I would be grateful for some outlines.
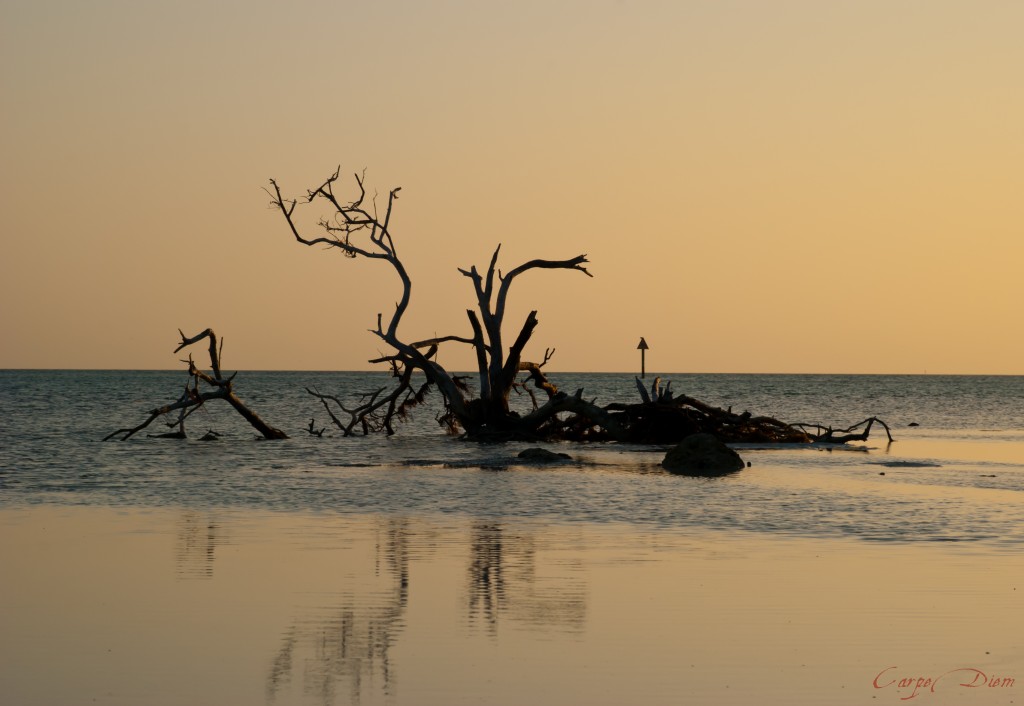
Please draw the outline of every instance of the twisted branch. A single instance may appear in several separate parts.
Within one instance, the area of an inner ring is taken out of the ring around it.
[[[287,435],[282,431],[268,424],[246,406],[233,391],[233,382],[237,372],[225,379],[221,371],[222,339],[219,347],[216,334],[209,328],[194,336],[188,337],[179,329],[181,341],[175,349],[175,353],[206,338],[209,339],[210,366],[212,375],[197,368],[191,356],[186,360],[189,377],[182,394],[175,402],[150,410],[147,419],[135,427],[119,429],[106,436],[104,441],[116,438],[126,440],[147,427],[156,419],[179,409],[178,420],[167,425],[178,426],[179,430],[173,437],[186,438],[184,422],[198,407],[211,400],[222,399],[229,403],[242,417],[266,439],[288,439]],[[212,389],[200,392],[200,381]]]

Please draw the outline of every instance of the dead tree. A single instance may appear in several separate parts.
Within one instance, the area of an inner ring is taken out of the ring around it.
[[[537,311],[531,311],[510,345],[506,345],[503,327],[509,293],[513,282],[523,273],[539,269],[575,270],[591,276],[585,267],[585,254],[565,260],[533,259],[502,274],[497,265],[501,244],[495,250],[484,273],[474,267],[458,270],[472,281],[477,308],[466,310],[471,334],[442,336],[411,342],[398,331],[413,292],[411,279],[399,255],[391,228],[393,211],[400,189],[390,190],[381,214],[373,197],[368,204],[363,174],[354,175],[358,193],[352,201],[343,201],[334,193],[340,169],[300,200],[285,198],[275,180],[269,181],[273,207],[281,212],[297,242],[307,246],[321,245],[337,250],[347,257],[380,260],[388,264],[401,281],[401,296],[389,318],[378,313],[376,328],[370,330],[390,348],[392,352],[370,362],[390,364],[396,383],[393,389],[383,388],[361,394],[355,404],[347,407],[335,396],[307,390],[321,401],[334,423],[345,434],[374,431],[394,432],[394,420],[403,418],[434,386],[442,393],[445,409],[437,420],[451,432],[461,427],[472,437],[531,436],[554,412],[551,403],[559,393],[546,380],[540,369],[550,356],[549,352],[540,365],[523,359],[524,350],[538,324]],[[479,383],[478,396],[472,397],[465,382],[445,369],[435,358],[439,346],[448,342],[471,346],[475,350]],[[533,382],[548,395],[548,403],[531,415],[519,416],[509,408],[509,394],[520,383],[519,372],[528,371]],[[298,208],[321,203],[329,214],[317,220],[318,236],[306,236],[296,214]],[[414,384],[413,372],[420,371],[425,375],[422,384]]]
[[[894,441],[890,428],[885,422],[876,417],[870,417],[850,427],[841,429],[834,429],[830,426],[825,426],[818,424],[797,423],[791,426],[801,429],[809,434],[814,442],[843,444],[851,441],[864,441],[868,439],[873,424],[877,423],[884,428],[889,442]]]
[[[153,436],[164,438],[186,438],[185,420],[208,401],[221,399],[227,402],[265,439],[287,439],[285,432],[269,425],[239,399],[232,388],[236,373],[227,378],[223,377],[220,361],[222,342],[220,348],[213,329],[207,329],[198,335],[188,338],[179,330],[181,341],[177,347],[175,353],[205,338],[209,338],[210,374],[196,367],[191,355],[184,361],[188,366],[188,377],[182,394],[176,401],[149,411],[147,419],[135,427],[120,429],[109,434],[103,441],[113,439],[126,440],[147,427],[157,418],[177,412],[176,418],[167,424],[170,428],[177,427],[177,431]],[[209,431],[203,440],[210,440],[220,435]],[[202,382],[207,389],[200,386]]]
[[[349,257],[384,261],[401,282],[401,296],[389,318],[379,313],[374,332],[392,351],[369,362],[390,365],[396,385],[362,392],[347,404],[337,396],[306,388],[322,404],[334,425],[347,435],[380,431],[393,435],[395,421],[403,419],[435,386],[443,396],[444,410],[437,419],[450,433],[462,428],[476,439],[555,438],[571,440],[609,440],[648,443],[670,443],[696,432],[710,432],[725,441],[806,443],[817,440],[836,442],[866,438],[871,426],[856,434],[858,425],[839,434],[825,427],[810,431],[810,425],[790,425],[772,418],[721,410],[686,396],[676,396],[656,379],[650,393],[637,381],[642,400],[639,404],[612,404],[602,407],[583,397],[583,390],[567,395],[550,382],[542,370],[555,350],[547,349],[540,364],[523,359],[524,351],[538,324],[537,311],[531,311],[509,346],[503,334],[506,307],[511,286],[520,275],[535,269],[577,270],[589,276],[585,254],[565,260],[531,260],[503,274],[497,267],[500,245],[495,250],[486,269],[458,269],[472,283],[477,308],[467,310],[470,335],[448,335],[410,342],[398,329],[411,299],[412,281],[399,255],[390,225],[400,189],[392,189],[380,211],[375,197],[368,200],[362,174],[355,174],[357,194],[348,202],[335,195],[340,169],[300,199],[284,197],[276,181],[270,180],[271,207],[280,211],[297,242],[307,246],[325,246]],[[439,346],[449,343],[468,345],[476,352],[478,395],[473,397],[465,380],[450,373],[435,359]],[[527,391],[533,410],[520,415],[509,407],[511,391]],[[314,221],[300,222],[298,211],[319,205],[327,212]],[[537,390],[546,396],[538,402]],[[311,226],[316,235],[306,234]]]
[[[556,434],[561,438],[577,440],[610,440],[649,444],[674,444],[693,434],[708,433],[727,443],[807,444],[812,443],[842,444],[852,441],[867,441],[874,422],[884,427],[889,441],[894,441],[889,428],[882,420],[872,417],[849,428],[837,429],[817,424],[790,424],[769,416],[755,415],[748,411],[736,413],[729,409],[718,408],[689,396],[673,393],[670,382],[662,388],[660,378],[656,378],[648,391],[638,377],[636,383],[642,402],[632,404],[614,403],[601,408],[603,419],[592,409],[579,405],[567,419],[556,421],[560,426]]]

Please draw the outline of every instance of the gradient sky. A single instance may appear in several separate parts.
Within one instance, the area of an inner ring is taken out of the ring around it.
[[[1024,275],[1024,3],[990,0],[567,2],[197,2],[1,0],[0,7],[2,238],[0,278],[0,367],[174,368],[178,327],[191,334],[210,326],[226,339],[224,367],[247,369],[364,369],[380,347],[368,330],[399,296],[398,280],[378,262],[356,261],[297,245],[262,189],[271,177],[296,196],[341,166],[345,174],[367,168],[367,184],[383,193],[402,186],[393,232],[414,282],[413,303],[401,330],[408,340],[469,331],[464,310],[473,303],[471,285],[455,268],[485,264],[499,241],[505,270],[535,257],[561,259],[588,252],[594,280],[573,272],[530,272],[513,287],[510,329],[535,307],[541,320],[527,356],[557,347],[551,370],[634,370],[640,336],[649,342],[648,370],[680,372],[1024,373]],[[442,364],[471,368],[470,352],[453,347],[441,351]]]

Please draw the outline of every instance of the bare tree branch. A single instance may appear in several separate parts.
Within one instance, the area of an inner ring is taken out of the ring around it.
[[[410,276],[399,256],[392,230],[393,218],[400,188],[390,189],[381,218],[374,198],[370,207],[364,207],[367,192],[363,175],[355,174],[357,196],[347,203],[337,197],[335,189],[341,172],[339,168],[315,189],[308,190],[305,200],[285,198],[276,181],[270,180],[271,205],[282,214],[298,243],[338,248],[347,256],[381,259],[389,263],[401,282],[401,295],[388,321],[378,313],[376,329],[370,330],[393,350],[371,361],[391,365],[398,383],[391,393],[361,403],[349,411],[334,397],[312,392],[326,407],[329,403],[346,414],[349,421],[335,424],[347,434],[356,429],[392,431],[392,419],[408,409],[419,393],[412,394],[410,374],[414,370],[423,371],[428,385],[436,385],[446,401],[445,424],[453,420],[472,434],[483,428],[516,424],[516,416],[510,413],[508,395],[517,383],[521,357],[537,323],[536,312],[531,313],[511,348],[507,352],[502,345],[502,328],[508,291],[514,278],[531,269],[575,269],[591,275],[583,265],[587,262],[585,254],[568,260],[530,260],[502,277],[497,267],[501,244],[494,250],[484,275],[475,267],[458,270],[472,281],[478,310],[468,312],[473,336],[445,335],[407,343],[398,331],[410,302],[412,285]],[[467,399],[464,385],[436,361],[437,346],[447,343],[462,343],[475,347],[480,378],[480,401]],[[318,237],[306,236],[296,218],[298,209],[321,200],[329,211],[316,222],[325,235]]]
[[[219,348],[214,331],[209,328],[190,338],[179,329],[181,341],[175,349],[175,353],[206,338],[209,342],[211,375],[197,368],[191,356],[187,360],[189,377],[182,395],[175,402],[150,410],[148,418],[136,427],[119,429],[105,437],[105,441],[118,437],[122,440],[126,440],[151,424],[155,419],[174,411],[181,410],[177,421],[170,424],[180,428],[175,438],[185,438],[184,421],[197,408],[210,400],[221,399],[226,401],[255,429],[266,439],[284,439],[289,438],[284,432],[268,424],[242,402],[233,391],[233,383],[236,373],[225,379],[221,371],[221,356],[223,340]],[[201,381],[212,389],[201,393],[199,387]]]

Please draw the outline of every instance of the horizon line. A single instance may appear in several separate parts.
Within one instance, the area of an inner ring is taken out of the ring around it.
[[[1024,373],[952,373],[946,372],[932,373],[927,371],[917,373],[893,372],[762,372],[661,371],[647,374],[642,379],[650,379],[672,375],[699,375],[804,376],[808,375],[821,376],[860,376],[949,377],[1022,377]],[[171,368],[116,368],[84,367],[80,368],[34,367],[0,367],[1,372],[188,372],[179,367]],[[391,374],[388,369],[316,369],[312,368],[280,369],[256,368],[230,368],[232,372],[249,373],[377,373]],[[584,370],[566,370],[564,371],[550,371],[550,375],[576,375],[583,374],[606,375],[628,375],[640,378],[640,374],[634,371]],[[452,370],[448,373],[460,375],[478,375],[480,371],[470,370]]]

